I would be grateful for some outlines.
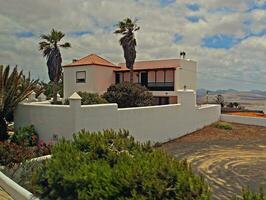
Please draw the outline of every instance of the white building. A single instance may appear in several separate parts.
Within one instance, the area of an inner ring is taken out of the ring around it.
[[[152,92],[155,97],[156,104],[163,104],[176,103],[178,102],[177,95],[177,91],[181,89],[189,89],[196,90],[196,83],[197,63],[191,60],[177,59],[163,59],[165,60],[136,61],[134,65],[134,82],[142,85],[148,88]],[[125,64],[116,65],[94,54],[91,54],[78,60],[73,60],[73,62],[64,66],[64,98],[67,98],[75,92],[80,91],[103,94],[111,84],[119,83],[129,81],[129,69],[126,68]]]

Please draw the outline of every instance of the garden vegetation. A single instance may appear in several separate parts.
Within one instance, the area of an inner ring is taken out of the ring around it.
[[[149,106],[153,105],[153,96],[151,92],[150,92],[144,87],[138,84],[134,84],[127,82],[123,82],[125,83],[120,83],[115,85],[111,85],[107,90],[107,91],[103,96],[108,102],[113,103],[117,103],[119,108],[134,107]]]
[[[160,150],[153,148],[149,143],[141,144],[134,141],[133,137],[129,136],[128,131],[122,131],[116,132],[112,130],[107,130],[97,133],[93,133],[82,131],[74,136],[72,141],[62,139],[59,143],[55,145],[52,151],[52,158],[46,161],[33,172],[31,185],[35,185],[34,193],[39,195],[43,199],[83,199],[146,199],[163,199],[206,200],[210,198],[210,193],[208,185],[204,182],[203,178],[194,174],[188,164],[184,161],[178,161],[171,156]]]

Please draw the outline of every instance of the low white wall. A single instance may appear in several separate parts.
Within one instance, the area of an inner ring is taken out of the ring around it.
[[[262,126],[266,126],[266,118],[256,117],[240,116],[224,114],[222,114],[220,119],[223,121],[230,122],[238,123],[243,124],[251,125]]]
[[[116,130],[119,129],[128,129],[135,138],[140,141],[145,141],[149,140],[155,142],[163,142],[186,134],[194,131],[219,120],[220,116],[220,105],[207,105],[203,107],[196,106],[195,99],[195,95],[194,91],[178,91],[179,104],[159,106],[143,107],[118,109],[116,104],[110,104],[92,105],[80,106],[80,99],[70,100],[70,106],[63,106],[41,105],[37,103],[25,104],[20,104],[17,108],[15,114],[15,128],[22,127],[30,124],[34,125],[41,138],[47,141],[52,139],[54,133],[61,137],[71,138],[73,133],[85,129],[91,131],[96,131],[111,128]]]
[[[71,132],[71,133],[75,131],[74,126],[72,112],[70,106],[43,104],[35,102],[36,103],[25,103],[19,104],[15,111],[15,120],[14,118],[15,125],[15,129],[33,124],[41,139],[47,142],[52,139],[54,134],[63,136],[67,133]]]
[[[18,200],[39,200],[39,198],[34,197],[34,195],[19,185],[11,179],[1,172],[0,173],[0,185],[13,199]]]

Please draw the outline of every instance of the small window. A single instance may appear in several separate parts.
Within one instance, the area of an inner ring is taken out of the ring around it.
[[[120,83],[120,73],[117,72],[115,75],[115,80],[116,84]]]
[[[79,83],[85,83],[86,81],[86,72],[84,71],[77,71],[76,74],[76,82]]]

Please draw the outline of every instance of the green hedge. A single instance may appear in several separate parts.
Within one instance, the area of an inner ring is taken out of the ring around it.
[[[120,83],[115,85],[111,85],[107,90],[107,91],[103,96],[108,102],[113,103],[117,103],[119,108],[134,107],[149,106],[153,105],[153,96],[151,92],[150,92],[144,87],[138,84],[134,84],[126,82],[122,83]]]
[[[81,104],[84,105],[100,104],[104,104],[109,102],[96,93],[81,92],[79,91],[78,93],[81,98],[82,98],[81,100]],[[67,101],[63,104],[69,104],[69,100],[65,100]]]
[[[95,93],[79,92],[78,93],[81,97],[82,98],[81,103],[83,105],[98,104],[104,104],[109,102],[107,101],[99,95],[96,93]]]
[[[112,130],[106,130],[102,132],[94,133],[82,131],[74,136],[73,141],[64,140],[60,140],[58,144],[54,146],[52,153],[52,158],[36,168],[32,178],[32,185],[35,185],[34,192],[44,199],[62,199],[66,200],[79,199],[85,200],[94,199],[134,199],[138,200],[151,199],[210,200],[210,194],[208,185],[204,182],[203,178],[195,175],[185,161],[179,161],[162,151],[154,149],[149,143],[143,144],[135,142],[133,138],[129,136],[128,131],[122,131],[116,132]]]

